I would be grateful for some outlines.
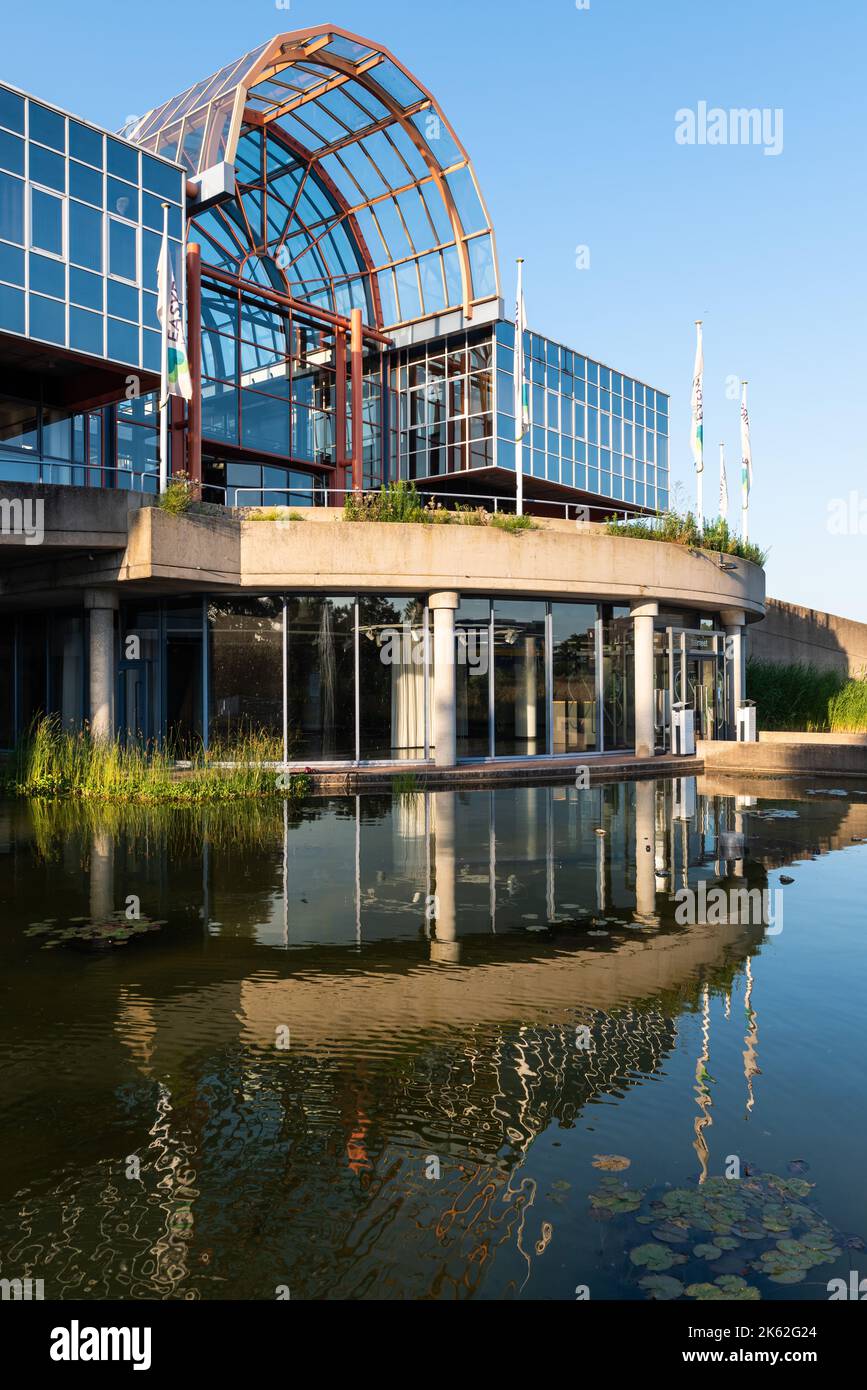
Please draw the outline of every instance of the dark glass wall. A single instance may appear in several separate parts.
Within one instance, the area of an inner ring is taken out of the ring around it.
[[[596,670],[596,635],[598,611],[597,606],[554,602],[552,606],[553,753],[598,750]]]

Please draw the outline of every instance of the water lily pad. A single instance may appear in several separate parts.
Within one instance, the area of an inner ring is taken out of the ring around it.
[[[806,1279],[807,1270],[791,1269],[771,1274],[768,1276],[771,1282],[782,1285],[793,1285],[801,1283]]]
[[[665,1271],[675,1264],[685,1262],[685,1257],[675,1253],[662,1244],[649,1243],[637,1247],[630,1251],[630,1259],[633,1264],[657,1272]]]
[[[699,1243],[694,1248],[694,1255],[698,1258],[710,1261],[718,1259],[722,1255],[722,1250],[717,1245],[708,1243]]]
[[[739,1248],[740,1242],[732,1236],[728,1235],[720,1235],[715,1239],[714,1244],[724,1251],[731,1251]]]
[[[648,1291],[648,1298],[657,1301],[669,1301],[680,1297],[685,1289],[682,1282],[672,1276],[663,1274],[655,1274],[644,1278],[639,1281],[640,1286]]]
[[[623,1171],[631,1166],[631,1160],[623,1156],[617,1155],[595,1155],[593,1161],[592,1166],[606,1171],[615,1172]]]

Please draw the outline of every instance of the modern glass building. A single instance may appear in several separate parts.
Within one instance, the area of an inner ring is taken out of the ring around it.
[[[274,37],[111,135],[9,85],[0,87],[0,486],[10,581],[0,599],[0,746],[8,746],[40,710],[132,736],[221,745],[252,728],[273,738],[277,758],[327,762],[539,756],[668,746],[671,705],[691,699],[705,734],[730,733],[743,665],[726,640],[761,609],[760,583],[746,571],[709,576],[707,562],[681,574],[613,537],[594,536],[592,523],[613,513],[653,513],[669,504],[668,396],[647,382],[530,331],[523,342],[531,427],[520,446],[514,440],[515,328],[504,315],[493,225],[468,154],[434,96],[383,46],[326,25]],[[360,543],[366,524],[335,530],[345,494],[402,479],[441,499],[514,510],[517,466],[523,470],[524,507],[550,529],[535,538],[438,534]],[[169,464],[205,506],[182,522],[157,510],[160,338],[155,285],[164,204],[168,204],[170,250],[184,307],[194,398],[170,401]],[[303,543],[276,527],[253,538],[245,508],[309,508]],[[15,543],[14,509],[39,500],[47,510],[45,551]],[[446,665],[452,726],[440,721]],[[66,568],[52,574],[45,556],[54,545]],[[189,528],[162,549],[165,525]]]

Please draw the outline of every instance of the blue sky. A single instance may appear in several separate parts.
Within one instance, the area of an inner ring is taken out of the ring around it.
[[[587,10],[570,0],[440,0],[434,5],[385,0],[272,3],[150,0],[144,7],[86,0],[77,6],[47,0],[5,9],[2,75],[21,87],[113,129],[277,32],[330,21],[384,43],[434,92],[471,154],[495,225],[504,294],[511,313],[515,256],[524,255],[528,316],[532,327],[671,393],[672,479],[694,497],[688,418],[696,317],[705,323],[706,511],[718,493],[717,443],[726,442],[732,507],[739,501],[738,405],[726,392],[733,378],[749,378],[754,470],[750,536],[769,550],[768,589],[774,597],[867,620],[867,480],[865,476],[865,225],[867,214],[863,159],[867,9],[862,0],[732,0],[716,6],[691,0],[591,0]],[[774,158],[755,146],[678,145],[674,113],[702,102],[710,107],[783,109],[783,150]],[[855,491],[855,507],[847,527],[832,521],[834,503]],[[589,247],[590,268],[576,269],[578,246]]]

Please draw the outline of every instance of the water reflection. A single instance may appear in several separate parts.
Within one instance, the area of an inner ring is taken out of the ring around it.
[[[615,1144],[652,1183],[706,1183],[742,1141],[733,1126],[751,1121],[767,1096],[759,1060],[759,1011],[769,1010],[772,1041],[782,1025],[771,976],[755,976],[769,938],[761,923],[676,919],[677,890],[738,882],[763,891],[775,868],[867,837],[867,798],[760,802],[705,781],[686,779],[578,789],[573,786],[339,798],[304,805],[91,814],[63,806],[3,807],[0,848],[9,871],[2,891],[4,976],[10,987],[2,1031],[3,1108],[16,1136],[0,1157],[1,1268],[45,1277],[47,1297],[273,1297],[285,1285],[295,1297],[569,1297],[579,1274],[603,1296],[639,1297],[628,1273],[607,1256],[587,1210],[592,1156]],[[159,930],[98,940],[75,929],[112,921],[132,905]]]

